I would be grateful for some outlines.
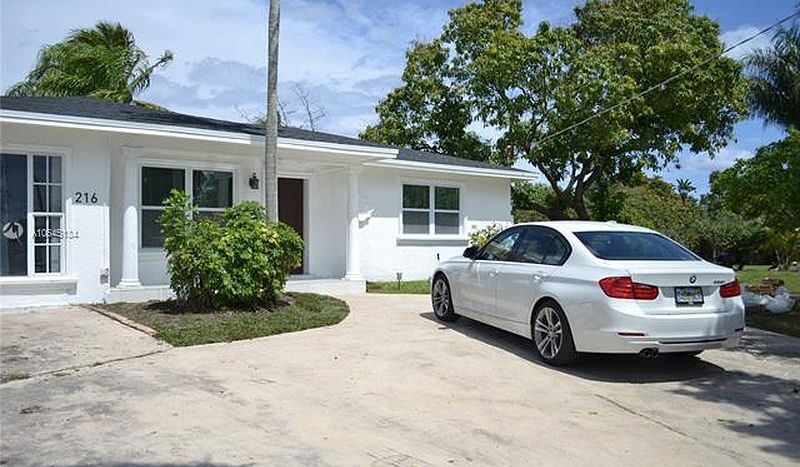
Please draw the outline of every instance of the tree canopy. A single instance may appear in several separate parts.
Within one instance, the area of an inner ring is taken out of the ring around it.
[[[750,91],[749,100],[753,112],[770,123],[774,123],[786,127],[800,128],[800,24],[795,23],[791,28],[778,30],[772,41],[772,47],[757,50],[746,58],[747,70],[750,76]]]
[[[152,64],[144,51],[136,45],[133,34],[119,23],[100,22],[92,28],[72,30],[64,41],[43,47],[38,55],[36,64],[25,80],[12,86],[6,93],[16,96],[90,96],[122,103],[136,103],[153,105],[133,100],[135,96],[149,87],[152,74],[156,69],[166,66],[173,58],[173,53],[167,50]]]
[[[728,169],[711,175],[711,193],[719,198],[719,203],[725,208],[749,218],[761,218],[766,226],[779,230],[792,230],[800,226],[800,130],[790,130],[788,138],[759,148],[753,158],[738,160]]]
[[[543,21],[531,35],[523,29],[520,0],[486,0],[451,10],[442,35],[432,41],[415,43],[408,51],[402,86],[391,92],[376,108],[380,121],[364,130],[362,137],[383,142],[450,153],[459,157],[489,159],[510,164],[522,158],[541,172],[553,191],[553,205],[533,207],[552,218],[590,217],[585,196],[601,180],[625,180],[645,168],[657,169],[673,161],[681,147],[713,153],[725,145],[735,123],[746,115],[746,86],[738,63],[723,56],[653,92],[642,92],[720,52],[719,25],[707,17],[694,15],[688,0],[591,0],[576,10],[577,22],[565,27],[554,27]],[[492,143],[479,137],[474,128],[483,128],[498,136]],[[567,132],[557,133],[592,116],[597,117]],[[630,101],[598,116],[599,111]]]

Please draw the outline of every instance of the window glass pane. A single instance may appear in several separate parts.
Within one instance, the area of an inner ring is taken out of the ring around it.
[[[198,207],[216,208],[232,207],[233,187],[233,175],[231,172],[205,171],[195,170],[193,173],[193,201]]]
[[[46,255],[47,251],[46,246],[35,246],[35,253],[34,264],[36,273],[47,273],[47,260]]]
[[[435,209],[450,210],[459,210],[459,188],[441,187],[435,187]]]
[[[150,210],[142,209],[142,247],[154,247],[159,248],[163,246],[163,235],[161,231],[160,217],[163,212],[162,210]]]
[[[51,156],[49,159],[50,166],[49,169],[49,181],[52,183],[61,183],[62,180],[61,175],[62,170],[61,165],[61,157],[55,156]]]
[[[47,182],[47,156],[34,156],[33,168],[34,174],[34,182],[38,182],[43,183]]]
[[[185,191],[184,169],[153,168],[151,167],[142,167],[141,197],[143,205],[152,206],[161,206],[163,202],[169,195],[171,190],[174,189]]]
[[[35,212],[46,212],[47,200],[46,196],[47,190],[47,185],[33,185],[34,209]]]
[[[461,216],[457,213],[437,213],[435,215],[435,234],[460,234],[459,218]]]
[[[542,263],[550,245],[552,243],[554,234],[547,230],[539,228],[525,228],[523,234],[520,239],[515,250],[514,261],[533,263]]]
[[[510,259],[510,255],[513,248],[521,233],[521,229],[512,229],[501,233],[487,244],[482,251],[478,259],[487,260],[493,260],[500,261]]]
[[[61,219],[60,217],[54,216],[49,216],[49,228],[52,230],[56,230],[60,229]],[[57,240],[59,239],[55,239],[53,240]]]
[[[62,212],[62,206],[61,185],[52,185],[48,186],[49,192],[49,212]]]
[[[0,238],[0,276],[27,276],[28,246],[27,224],[28,194],[27,156],[22,155],[1,154],[0,159],[0,227],[2,231]]]
[[[408,234],[429,234],[429,212],[405,211],[403,213],[403,233]]]
[[[403,208],[425,209],[429,209],[430,205],[429,200],[429,186],[411,185],[403,185]]]
[[[48,272],[52,273],[56,273],[60,272],[60,256],[61,246],[49,246],[49,268]]]
[[[556,237],[549,247],[546,255],[544,259],[544,264],[553,265],[559,265],[565,260],[565,256],[568,254],[569,250],[563,239]]]
[[[593,231],[589,232],[579,232],[575,234],[583,244],[598,258],[609,260],[643,260],[698,261],[698,257],[678,244],[667,238],[654,233],[644,232],[609,231]]]
[[[34,235],[34,243],[38,244],[47,242],[47,231],[46,233],[47,225],[47,217],[43,216],[36,216],[34,219],[34,224],[35,228]]]

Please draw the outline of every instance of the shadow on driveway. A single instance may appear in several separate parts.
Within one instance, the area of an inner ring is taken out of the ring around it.
[[[437,320],[431,311],[419,315],[424,318],[435,322],[440,325],[440,329],[451,329],[506,351],[549,369],[591,380],[616,383],[636,383],[640,384],[682,381],[713,377],[726,372],[722,367],[698,358],[676,358],[662,357],[654,359],[645,359],[635,355],[583,354],[577,363],[567,367],[553,367],[540,360],[528,339],[461,316],[456,322],[446,323]]]
[[[800,413],[800,380],[783,378],[765,373],[763,366],[786,369],[785,375],[791,374],[789,365],[799,363],[789,359],[776,361],[752,360],[742,362],[740,368],[728,370],[700,358],[673,358],[665,357],[649,360],[636,356],[618,355],[584,354],[576,365],[565,367],[552,367],[539,360],[528,339],[464,317],[450,323],[439,322],[432,312],[419,314],[423,318],[436,322],[442,330],[450,329],[504,350],[546,368],[590,380],[617,383],[653,383],[676,382],[676,386],[665,389],[670,393],[738,409],[733,413],[750,413],[745,421],[734,415],[729,418],[718,418],[716,422],[734,432],[767,440],[768,444],[760,448],[765,451],[781,455],[794,461],[800,460],[800,423],[797,418]],[[747,352],[759,358],[765,355],[782,356],[797,355],[798,340],[757,330],[748,330],[742,349],[729,352]]]

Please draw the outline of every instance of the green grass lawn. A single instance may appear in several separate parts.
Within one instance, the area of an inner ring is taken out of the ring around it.
[[[787,289],[793,293],[800,293],[800,272],[781,271],[777,272],[769,271],[769,266],[761,265],[746,265],[743,270],[737,272],[737,276],[740,282],[744,284],[751,284],[759,282],[760,280],[768,277],[783,280]]]
[[[419,280],[417,281],[402,281],[398,284],[396,281],[378,282],[367,282],[367,293],[373,293],[398,294],[430,294],[430,285],[428,280]]]
[[[176,309],[174,301],[140,303],[120,303],[101,305],[106,309],[124,316],[132,320],[150,327],[157,331],[156,337],[175,346],[186,346],[248,339],[336,324],[343,320],[349,312],[349,308],[344,301],[328,296],[306,293],[288,293],[273,310],[253,311],[226,310],[209,312],[197,312],[190,310]]]

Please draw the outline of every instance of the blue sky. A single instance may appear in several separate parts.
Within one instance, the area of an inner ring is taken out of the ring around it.
[[[266,0],[186,0],[121,2],[102,0],[2,0],[0,7],[0,86],[3,90],[27,74],[41,45],[60,41],[71,28],[88,27],[100,19],[120,21],[133,31],[140,46],[153,57],[170,48],[175,54],[175,62],[155,76],[148,91],[141,98],[159,103],[175,111],[240,121],[263,111],[265,70]],[[427,40],[439,35],[448,10],[464,1],[308,0],[282,0],[281,46],[279,72],[281,98],[293,107],[291,88],[295,82],[310,91],[313,98],[328,111],[320,125],[322,130],[353,136],[375,119],[373,109],[377,101],[400,82],[406,46],[414,39]],[[679,169],[673,166],[660,173],[665,179],[690,178],[701,192],[706,191],[709,171],[727,167],[738,157],[750,157],[755,148],[781,138],[784,132],[774,127],[764,127],[761,121],[751,119],[736,126],[735,139],[713,159],[705,155],[682,155]],[[695,0],[695,10],[720,22],[724,42],[734,43],[796,9],[796,0]],[[575,0],[544,0],[524,3],[526,24],[532,28],[542,20],[564,25],[572,20]],[[733,54],[738,57],[750,49],[768,45],[768,37],[762,37]]]

